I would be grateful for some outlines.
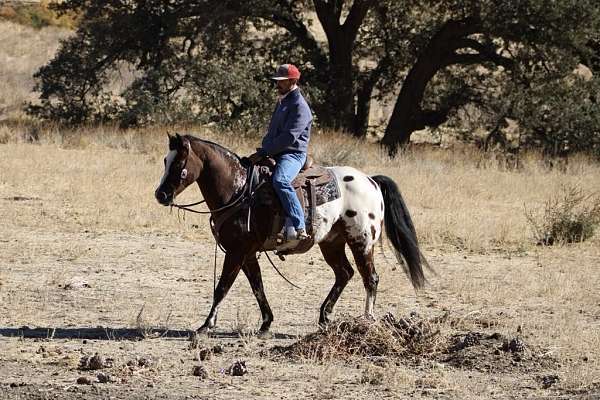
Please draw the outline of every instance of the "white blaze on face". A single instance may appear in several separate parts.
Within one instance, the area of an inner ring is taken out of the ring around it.
[[[159,187],[163,184],[167,177],[169,173],[170,168],[176,157],[178,151],[172,150],[166,155],[165,160],[165,170],[163,175],[159,184]]]

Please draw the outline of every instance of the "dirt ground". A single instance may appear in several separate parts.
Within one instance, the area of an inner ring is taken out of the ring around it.
[[[111,230],[112,217],[101,214],[112,208],[103,203],[101,191],[90,200],[78,191],[78,152],[49,149],[48,159],[60,160],[51,169],[67,182],[40,180],[30,168],[19,169],[11,158],[16,152],[31,153],[40,149],[21,145],[2,148],[0,184],[0,398],[16,399],[267,398],[291,399],[304,398],[429,398],[452,399],[526,398],[600,399],[600,285],[598,241],[557,248],[526,247],[520,250],[466,251],[447,245],[425,244],[423,250],[439,276],[429,275],[430,285],[417,296],[390,253],[377,250],[376,263],[380,278],[376,312],[379,317],[389,312],[399,317],[413,314],[436,321],[441,343],[435,354],[407,357],[289,358],[271,349],[291,345],[317,329],[318,309],[333,282],[333,275],[316,250],[277,263],[284,274],[302,289],[293,289],[261,258],[268,299],[275,315],[272,338],[262,339],[251,334],[259,325],[260,313],[245,277],[241,275],[220,308],[217,331],[211,337],[190,341],[191,332],[204,320],[212,300],[214,243],[203,218],[187,215],[184,220],[147,200],[157,226],[148,228],[143,220],[133,228],[125,221]],[[357,275],[346,289],[335,310],[335,319],[360,316],[366,295]],[[107,170],[93,160],[107,156],[101,151],[83,153],[100,182],[105,176],[121,176],[117,161]],[[113,206],[123,220],[137,204],[127,201]],[[243,360],[248,372],[241,376],[228,373],[230,365]],[[506,351],[504,341],[519,340],[525,349]],[[194,376],[194,367],[203,366],[204,377]],[[467,336],[477,340],[464,346]],[[40,152],[36,162],[46,162]],[[97,354],[95,366],[89,359]],[[88,222],[98,217],[98,225]],[[67,176],[62,168],[71,168]]]
[[[594,398],[600,395],[598,348],[589,348],[589,355],[573,360],[568,349],[553,345],[553,333],[529,325],[528,317],[554,319],[553,305],[541,303],[508,308],[472,299],[468,292],[452,292],[447,281],[473,280],[496,291],[499,278],[510,284],[510,278],[522,273],[537,274],[539,258],[528,254],[510,256],[498,254],[480,255],[428,251],[429,259],[441,272],[428,291],[415,297],[403,275],[379,258],[381,281],[377,311],[403,315],[413,310],[428,315],[450,314],[460,332],[509,333],[513,326],[522,323],[525,343],[543,347],[550,362],[521,365],[503,354],[495,361],[480,353],[464,365],[436,362],[415,365],[398,360],[379,366],[363,359],[333,360],[323,363],[316,360],[288,360],[269,354],[270,347],[291,344],[303,335],[315,331],[318,308],[333,278],[316,251],[279,264],[290,280],[302,286],[301,290],[292,289],[267,266],[265,270],[268,294],[276,317],[273,327],[274,337],[266,340],[254,337],[248,332],[258,326],[259,313],[247,283],[240,278],[224,303],[215,335],[194,348],[187,336],[209,309],[212,284],[212,243],[188,241],[177,235],[134,235],[112,232],[63,232],[42,227],[35,229],[2,229],[2,292],[0,339],[0,397],[9,398],[324,398],[478,398],[535,397]],[[345,292],[337,308],[337,315],[359,315],[364,301],[364,291],[356,278]],[[591,381],[586,389],[560,388],[561,379],[568,379],[571,365],[588,366]],[[78,369],[82,356],[97,354],[113,359],[111,367],[89,371]],[[600,303],[575,311],[574,318],[597,329],[600,323]],[[222,371],[238,360],[244,360],[249,373],[237,378]],[[222,352],[200,363],[198,349],[222,346]],[[194,366],[203,364],[209,376],[203,380],[191,374]],[[115,382],[97,384],[98,372],[110,374]],[[83,375],[96,383],[78,386],[76,380]],[[575,259],[563,266],[565,274],[579,265]],[[558,376],[557,384],[544,388],[553,376]],[[14,201],[3,200],[3,208],[14,205]],[[597,265],[597,256],[586,260]]]

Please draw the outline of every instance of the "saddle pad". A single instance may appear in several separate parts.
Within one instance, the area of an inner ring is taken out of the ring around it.
[[[305,187],[308,179],[312,181],[312,185],[316,187],[326,184],[335,179],[330,169],[320,166],[311,166],[310,168],[304,171],[301,171],[292,183],[293,188],[301,187]]]
[[[334,175],[330,169],[320,166],[312,166],[308,169],[300,172],[296,178],[292,182],[292,186],[298,195],[299,199],[305,210],[305,214],[310,205],[308,203],[308,196],[306,192],[309,180],[316,193],[316,206],[332,201],[340,197],[340,193],[338,185]],[[271,185],[272,172],[271,168],[264,166],[259,166],[256,171],[259,179],[255,179],[255,186],[264,181]]]
[[[307,229],[310,234],[314,234],[316,221],[315,222],[316,207],[326,203],[337,199],[341,196],[337,181],[331,169],[320,166],[313,166],[302,172],[292,181],[292,185],[297,195],[304,212]],[[283,227],[284,217],[279,201],[270,201],[274,208],[274,216],[272,232],[263,245],[263,250],[273,250],[277,248],[277,242],[276,238]],[[268,183],[270,190],[270,196],[276,197],[271,185],[272,169],[265,167],[259,167],[257,172],[259,177],[258,182],[265,181]],[[308,250],[313,244],[313,237],[306,243],[301,243],[296,249],[286,249],[282,254],[302,253]]]

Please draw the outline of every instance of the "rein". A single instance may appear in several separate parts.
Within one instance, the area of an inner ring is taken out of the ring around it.
[[[204,211],[200,211],[189,208],[198,205],[202,204],[206,202],[206,200],[202,200],[198,202],[180,205],[181,204],[172,203],[171,206],[180,209],[194,213],[201,214],[213,214],[222,211],[226,210],[236,205],[244,198],[246,194],[250,189],[252,184],[252,180],[251,167],[249,167],[247,171],[247,175],[249,177],[246,181],[244,188],[240,194],[236,199],[229,203],[223,206],[213,210]]]
[[[173,203],[169,206],[172,207],[195,213],[204,214],[211,213],[211,211],[206,212],[194,210],[189,208],[190,207],[202,204],[206,202],[206,200],[202,200],[194,203],[185,204],[181,205]]]
[[[271,265],[280,276],[289,284],[293,287],[299,289],[301,289],[302,288],[298,286],[293,283],[285,277],[275,265],[271,259],[269,255],[266,251],[262,252],[265,254],[267,258]]]

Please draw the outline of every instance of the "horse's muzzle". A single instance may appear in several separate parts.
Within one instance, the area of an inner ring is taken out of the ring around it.
[[[155,197],[160,204],[167,206],[171,204],[173,199],[172,195],[169,195],[163,191],[160,191],[158,188],[155,192]]]

